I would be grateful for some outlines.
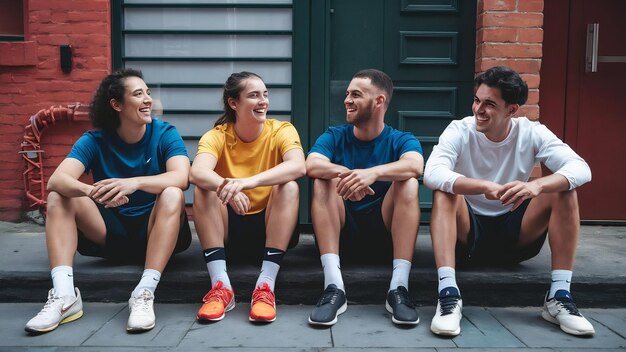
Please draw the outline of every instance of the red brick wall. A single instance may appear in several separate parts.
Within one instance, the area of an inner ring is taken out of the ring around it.
[[[475,72],[482,72],[492,67],[502,65],[509,66],[520,73],[529,86],[529,98],[527,104],[520,109],[518,115],[535,119],[539,119],[539,90],[543,35],[543,12],[544,0],[478,0],[477,33]]]
[[[111,70],[111,17],[109,0],[56,1],[42,0],[25,0],[28,21],[25,26],[25,43],[0,43],[0,111],[0,216],[0,220],[18,221],[28,206],[24,196],[22,176],[24,165],[18,153],[29,117],[41,109],[56,105],[65,105],[77,102],[88,104],[100,80]],[[46,131],[42,140],[42,147],[45,151],[46,176],[50,174],[66,154],[73,143],[89,125],[84,123],[64,123],[50,127]],[[61,72],[59,48],[60,44],[71,44],[73,51],[73,71],[68,74]]]

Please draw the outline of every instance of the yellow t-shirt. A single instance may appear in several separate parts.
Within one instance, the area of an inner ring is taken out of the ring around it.
[[[214,172],[225,178],[240,178],[249,177],[274,167],[282,162],[283,155],[290,150],[297,148],[302,149],[299,135],[292,124],[274,119],[269,119],[264,122],[264,127],[260,136],[254,141],[247,143],[238,138],[234,130],[234,124],[228,123],[217,126],[203,135],[199,142],[197,154],[210,153],[218,159]],[[253,214],[262,211],[267,205],[271,191],[271,186],[265,186],[243,191],[250,200],[250,208],[247,214]]]

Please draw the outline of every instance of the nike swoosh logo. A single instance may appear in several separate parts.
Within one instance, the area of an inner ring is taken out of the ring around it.
[[[61,310],[61,314],[65,314],[68,310],[72,308],[77,301],[78,300],[74,300],[71,304],[67,306],[63,306]]]
[[[441,281],[447,278],[451,278],[449,277],[442,277],[438,279]]]
[[[282,253],[280,252],[272,252],[268,251],[267,254],[267,255],[271,256],[272,255],[277,255]]]
[[[149,158],[146,160],[146,164],[148,164],[151,160],[151,158]]]
[[[208,257],[213,254],[219,251],[221,249],[216,249],[218,250],[214,250],[208,253],[204,253],[205,257]]]

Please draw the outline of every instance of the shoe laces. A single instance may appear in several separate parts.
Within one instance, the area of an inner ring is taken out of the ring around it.
[[[230,300],[230,289],[224,288],[221,285],[217,286],[217,285],[209,291],[203,298],[203,303],[215,302],[219,302],[226,306]]]
[[[151,296],[150,292],[147,290],[143,290],[140,296],[136,297],[135,296],[133,300],[132,309],[133,311],[138,310],[140,310],[144,312],[148,312],[150,309],[149,301],[150,302],[152,297]]]
[[[253,297],[252,298],[253,304],[260,302],[266,303],[267,304],[273,307],[275,303],[275,298],[274,294],[266,283],[263,283],[262,286],[257,287],[254,291],[253,293]]]
[[[563,298],[559,297],[554,299],[556,300],[558,305],[559,305],[564,309],[571,315],[582,317],[577,308],[577,307],[573,301],[567,298]]]
[[[39,315],[45,314],[52,310],[57,308],[55,306],[59,304],[60,301],[61,305],[63,303],[63,299],[59,297],[53,296],[52,291],[49,295],[47,300],[42,309],[38,314]]]
[[[339,289],[335,288],[326,288],[322,296],[319,300],[317,304],[318,307],[330,303],[331,305],[335,303],[339,295]]]
[[[457,296],[447,296],[439,299],[440,305],[441,315],[443,316],[447,315],[452,314],[454,309],[457,307],[459,299],[461,299]]]
[[[415,308],[409,297],[408,292],[404,287],[403,287],[392,291],[393,296],[396,303],[400,305],[404,305],[411,308]]]

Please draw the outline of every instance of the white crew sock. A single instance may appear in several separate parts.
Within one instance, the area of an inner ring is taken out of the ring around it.
[[[147,289],[154,294],[154,293],[159,282],[162,274],[158,271],[153,269],[145,269],[143,273],[140,281],[136,287],[131,294],[132,297],[139,297],[143,289]]]
[[[271,261],[264,260],[262,264],[261,272],[257,280],[255,287],[261,286],[263,282],[267,283],[271,290],[274,291],[275,282],[278,272],[281,266]]]
[[[69,296],[76,297],[76,294],[74,289],[73,272],[73,268],[69,266],[56,266],[51,271],[51,275],[53,283],[53,286],[56,296],[61,297]]]
[[[563,290],[570,291],[570,285],[572,277],[572,271],[568,270],[553,270],[551,273],[551,282],[550,291],[548,295],[548,299],[554,298],[555,293],[559,290]]]
[[[339,255],[331,253],[321,255],[321,261],[323,269],[324,275],[324,288],[331,284],[335,284],[337,287],[345,292],[344,284],[341,273],[340,259]]]
[[[224,288],[232,289],[228,274],[227,275],[226,260],[214,260],[206,263],[208,271],[210,276],[211,282],[211,286],[213,287],[217,281],[222,281]]]
[[[444,266],[437,269],[438,275],[438,293],[444,289],[448,287],[453,287],[460,291],[457,286],[455,274],[455,269],[448,266]]]
[[[409,281],[409,275],[411,267],[411,262],[406,260],[400,259],[393,259],[393,269],[392,276],[390,284],[389,291],[396,289],[400,286],[404,286],[408,291]]]

